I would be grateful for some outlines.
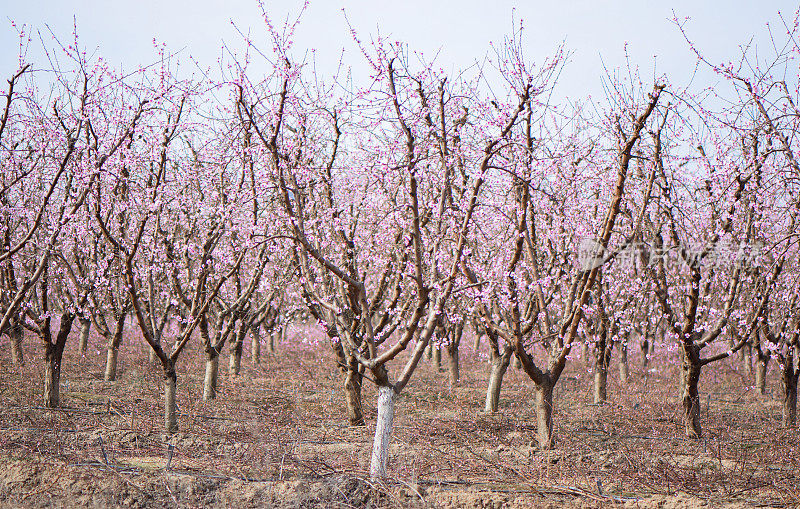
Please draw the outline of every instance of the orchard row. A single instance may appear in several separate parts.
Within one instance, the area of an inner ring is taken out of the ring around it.
[[[568,55],[562,50],[538,65],[526,60],[521,30],[496,47],[481,66],[448,74],[401,44],[378,39],[360,46],[371,73],[363,82],[315,75],[312,63],[296,60],[291,51],[292,24],[279,31],[268,25],[271,53],[246,40],[240,53],[230,50],[217,72],[186,78],[163,48],[157,64],[125,75],[81,51],[77,40],[49,52],[57,72],[44,72],[25,62],[9,78],[0,123],[0,333],[9,337],[14,362],[23,363],[21,342],[26,333],[38,337],[45,351],[44,403],[58,407],[60,366],[68,335],[78,326],[83,350],[91,327],[108,341],[106,380],[113,380],[125,322],[132,319],[164,373],[165,431],[177,431],[175,366],[189,341],[201,342],[206,358],[204,398],[215,399],[219,356],[229,346],[231,372],[237,374],[248,333],[257,362],[261,330],[273,338],[301,313],[312,317],[325,330],[341,377],[350,425],[364,425],[360,391],[365,380],[378,385],[378,410],[371,475],[384,477],[396,398],[409,384],[427,348],[448,352],[451,384],[458,383],[458,348],[465,329],[474,329],[488,344],[492,363],[485,410],[496,413],[503,377],[511,361],[518,362],[534,386],[538,446],[554,448],[553,391],[576,347],[588,348],[594,363],[596,403],[604,401],[612,352],[626,373],[628,344],[640,344],[647,355],[655,341],[680,351],[682,404],[687,436],[701,437],[699,378],[704,367],[742,350],[756,353],[761,388],[769,359],[777,361],[783,388],[783,425],[796,425],[800,311],[797,228],[800,187],[797,30],[769,60],[744,52],[735,64],[713,65],[697,53],[699,64],[715,72],[720,84],[711,89],[680,89],[665,76],[647,84],[630,68],[626,79],[607,78],[605,99],[554,105],[551,98]],[[271,70],[266,76],[251,69],[258,58]]]

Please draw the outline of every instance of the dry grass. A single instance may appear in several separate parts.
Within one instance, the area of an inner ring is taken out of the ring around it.
[[[221,369],[218,400],[202,402],[203,360],[194,344],[179,362],[179,433],[171,437],[163,435],[160,371],[146,362],[146,352],[135,339],[124,344],[118,382],[102,382],[104,355],[97,344],[84,359],[67,350],[62,378],[62,409],[52,410],[41,408],[42,361],[38,343],[27,341],[27,364],[21,369],[11,368],[7,345],[0,343],[0,505],[59,505],[124,505],[144,507],[168,505],[405,506],[603,506],[613,503],[627,506],[754,505],[786,506],[800,504],[800,433],[780,427],[779,389],[773,375],[766,398],[744,385],[737,361],[710,367],[702,378],[704,439],[684,440],[675,396],[675,374],[663,359],[654,359],[659,372],[639,373],[632,357],[630,382],[622,387],[611,375],[608,405],[589,405],[591,379],[582,361],[573,362],[556,390],[555,422],[558,450],[546,453],[534,447],[533,387],[524,374],[512,368],[505,378],[499,415],[481,415],[488,372],[485,362],[463,346],[461,384],[451,389],[444,374],[425,362],[399,401],[389,467],[393,480],[378,487],[366,481],[375,412],[375,389],[366,381],[363,396],[368,427],[347,427],[341,385],[327,348],[288,344],[253,367],[245,358],[241,376],[232,379]]]

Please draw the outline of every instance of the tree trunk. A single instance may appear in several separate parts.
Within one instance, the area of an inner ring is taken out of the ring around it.
[[[553,449],[555,443],[554,439],[553,430],[552,414],[553,406],[553,383],[547,383],[547,384],[535,386],[535,398],[537,425],[537,439],[540,449],[545,450]]]
[[[759,355],[756,360],[755,377],[755,383],[758,390],[761,395],[766,394],[766,379],[767,367],[769,359],[768,357],[763,357]]]
[[[782,384],[783,390],[782,413],[784,426],[788,427],[796,425],[798,376],[800,371],[794,369],[790,361],[787,366],[782,369]]]
[[[111,347],[107,348],[107,357],[105,370],[104,375],[104,381],[115,381],[116,377],[118,354],[118,349]]]
[[[250,327],[251,339],[251,357],[253,364],[260,364],[261,354],[261,342],[260,325],[255,325]]]
[[[60,402],[60,377],[63,353],[67,338],[71,330],[73,321],[75,316],[70,313],[66,312],[61,315],[60,325],[55,344],[49,341],[49,330],[47,334],[48,339],[45,345],[45,362],[44,403],[47,408],[55,408],[59,406]]]
[[[640,344],[640,348],[642,352],[642,357],[641,366],[643,371],[647,370],[650,358],[650,342],[646,337]]]
[[[178,431],[176,396],[176,386],[177,378],[173,365],[165,370],[164,383],[164,400],[165,404],[164,413],[165,432],[170,434]]]
[[[23,327],[17,323],[12,326],[9,334],[11,342],[11,348],[12,362],[17,366],[24,366],[24,361],[23,348],[22,344],[24,332]]]
[[[106,367],[104,376],[104,380],[108,381],[112,381],[116,380],[117,368],[118,352],[122,342],[126,313],[123,312],[117,319],[113,336],[111,338],[108,344],[107,359]]]
[[[203,400],[207,401],[215,399],[217,394],[218,377],[219,355],[215,352],[212,353],[206,352],[206,357]]]
[[[597,363],[595,367],[594,373],[593,396],[593,402],[597,404],[604,403],[607,399],[607,370],[605,366],[602,366],[602,363]]]
[[[386,477],[387,469],[389,445],[391,437],[393,423],[396,394],[393,388],[388,386],[380,386],[378,389],[378,397],[377,420],[370,465],[370,475],[372,479],[378,480]]]
[[[54,345],[49,343],[46,345],[45,362],[44,397],[44,403],[47,408],[58,408],[60,401],[60,385],[61,363],[61,355],[58,354]]]
[[[750,379],[753,375],[752,356],[752,347],[749,343],[741,349],[742,354],[743,368],[744,366],[746,376]]]
[[[607,401],[607,388],[608,370],[611,359],[611,352],[606,340],[606,334],[602,333],[599,340],[595,342],[593,347],[594,367],[593,401],[596,405]]]
[[[619,357],[618,361],[619,375],[619,379],[622,385],[628,383],[629,373],[628,350],[627,342],[623,342],[619,344]]]
[[[275,353],[276,351],[276,339],[277,331],[274,330],[270,331],[269,336],[268,349],[269,353]]]
[[[473,346],[473,350],[474,352],[478,352],[480,348],[481,336],[481,335],[476,332],[474,337]]]
[[[459,355],[459,348],[458,344],[451,343],[447,348],[448,358],[448,366],[450,386],[451,388],[457,386],[460,378]]]
[[[84,317],[79,317],[80,328],[79,337],[79,351],[82,356],[86,354],[88,347],[88,341],[91,328],[91,319]]]
[[[441,356],[441,345],[433,345],[433,350],[432,352],[434,365],[437,371],[442,371]]]
[[[361,394],[362,386],[362,376],[358,369],[358,365],[352,362],[345,376],[344,387],[345,397],[347,408],[347,414],[350,425],[357,426],[365,426],[365,421],[363,415]]]
[[[683,381],[682,386],[681,397],[684,414],[684,419],[685,431],[688,438],[696,439],[701,437],[702,431],[700,423],[700,402],[698,389],[701,367],[699,364],[693,364],[687,361],[683,363],[681,372]]]
[[[503,378],[511,360],[507,357],[497,356],[492,361],[488,386],[486,395],[484,411],[488,413],[497,413],[499,406],[499,400]]]
[[[229,362],[229,375],[234,377],[239,375],[240,371],[244,337],[246,334],[246,327],[239,327],[236,335],[235,340],[231,346]]]

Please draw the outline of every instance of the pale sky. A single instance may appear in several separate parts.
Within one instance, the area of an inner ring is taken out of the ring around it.
[[[325,75],[333,70],[343,47],[346,61],[357,73],[363,61],[352,41],[343,11],[364,41],[377,32],[408,43],[411,49],[421,51],[429,58],[439,51],[438,64],[448,71],[466,67],[488,53],[490,41],[498,42],[511,31],[513,18],[525,20],[527,59],[540,62],[562,42],[574,53],[559,82],[558,95],[578,98],[601,94],[602,61],[610,68],[624,66],[624,46],[646,80],[652,80],[654,65],[657,73],[667,73],[674,85],[686,84],[694,69],[695,58],[676,26],[670,20],[674,15],[691,18],[686,25],[687,32],[713,62],[735,60],[751,37],[764,51],[769,50],[767,22],[779,33],[784,32],[778,11],[791,23],[798,4],[787,0],[667,1],[636,0],[486,1],[467,0],[451,1],[313,0],[306,11],[296,37],[294,55],[300,59],[304,49],[315,49],[318,69]],[[241,47],[241,39],[232,22],[268,50],[270,46],[256,0],[0,0],[0,76],[4,81],[17,67],[16,49],[18,42],[12,22],[40,31],[47,44],[53,46],[47,26],[63,41],[70,42],[74,15],[81,42],[91,53],[95,50],[117,68],[131,69],[154,62],[153,39],[165,43],[170,51],[183,50],[180,54],[184,69],[191,70],[190,56],[205,66],[214,66],[224,39],[230,47]],[[279,26],[287,15],[297,16],[303,1],[270,0],[263,2],[274,23]],[[48,63],[40,58],[36,33],[29,59],[38,68],[46,68]],[[706,74],[699,79],[710,85],[714,79]]]

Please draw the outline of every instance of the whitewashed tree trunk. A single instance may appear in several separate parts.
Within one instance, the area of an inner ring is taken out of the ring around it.
[[[379,386],[378,393],[377,420],[370,465],[370,475],[372,479],[382,479],[386,478],[388,459],[389,445],[391,438],[395,407],[396,393],[392,387],[384,386]]]
[[[116,378],[117,367],[118,357],[118,348],[112,347],[114,346],[109,346],[107,350],[107,357],[105,370],[104,375],[104,381],[114,381]]]
[[[80,324],[79,341],[79,351],[81,355],[85,355],[87,351],[88,347],[88,341],[90,333],[91,327],[91,319],[83,317],[80,317],[79,320]]]
[[[207,401],[215,399],[217,394],[218,374],[219,356],[214,354],[211,358],[207,357],[206,359],[204,383],[204,392],[203,399]]]
[[[608,373],[606,368],[598,363],[595,367],[593,390],[593,402],[597,404],[604,403],[607,399],[607,383]]]

